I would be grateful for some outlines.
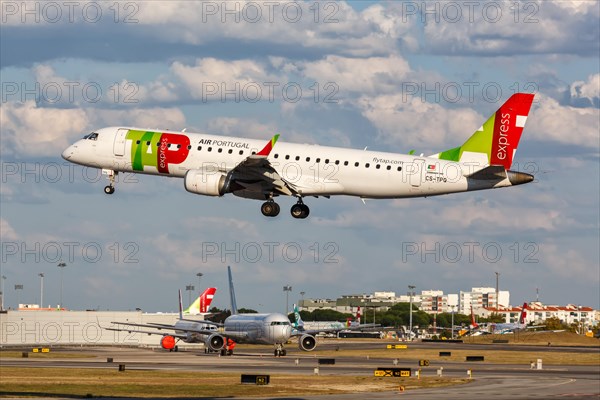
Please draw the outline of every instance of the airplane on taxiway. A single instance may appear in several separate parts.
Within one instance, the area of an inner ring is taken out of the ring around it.
[[[279,196],[294,196],[297,202],[290,208],[293,218],[307,218],[310,208],[303,202],[306,197],[345,195],[368,199],[383,199],[421,197],[513,186],[533,181],[534,177],[529,174],[510,170],[534,97],[533,93],[515,93],[461,146],[428,156],[321,146],[279,142],[275,150],[278,134],[265,144],[258,140],[193,133],[119,126],[103,128],[90,133],[64,150],[62,157],[70,162],[100,169],[110,180],[104,190],[108,195],[115,192],[115,177],[120,171],[183,178],[185,189],[191,193],[210,196],[221,196],[230,193],[240,197],[265,201],[261,207],[262,214],[271,217],[279,215],[280,207],[274,200]]]
[[[300,350],[311,351],[315,349],[317,344],[315,335],[321,332],[335,332],[350,329],[360,329],[360,326],[345,327],[338,329],[307,330],[294,328],[287,316],[279,313],[238,313],[231,271],[228,266],[229,285],[231,306],[231,315],[225,319],[224,323],[218,323],[206,320],[202,321],[187,320],[182,317],[180,305],[180,319],[175,325],[157,324],[138,324],[123,322],[111,322],[118,327],[104,328],[110,330],[133,332],[162,335],[161,346],[166,349],[170,350],[174,349],[178,340],[182,340],[188,343],[204,343],[208,351],[219,352],[223,355],[232,355],[236,343],[259,344],[271,344],[275,346],[274,356],[285,356],[287,352],[283,345],[292,337],[298,337],[298,343]],[[162,330],[170,330],[175,332],[171,334],[165,334]],[[154,331],[142,330],[137,328],[147,328],[154,329]]]

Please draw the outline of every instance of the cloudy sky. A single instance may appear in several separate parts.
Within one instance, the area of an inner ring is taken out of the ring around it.
[[[190,285],[211,286],[219,287],[214,304],[226,308],[226,265],[233,267],[239,304],[264,311],[285,311],[284,285],[292,285],[290,304],[300,297],[327,297],[387,290],[405,294],[408,285],[454,293],[480,286],[495,286],[495,272],[500,272],[500,289],[510,291],[512,305],[537,298],[549,304],[575,303],[600,308],[599,213],[599,122],[600,118],[599,5],[598,1],[423,2],[214,2],[210,1],[32,2],[1,1],[1,94],[1,263],[6,305],[40,302],[40,273],[44,273],[44,304],[59,304],[61,275],[57,263],[65,262],[63,304],[70,309],[143,309],[151,312],[176,310],[177,289]],[[514,188],[421,199],[367,201],[366,205],[356,198],[308,199],[312,214],[305,220],[293,220],[287,211],[294,200],[281,198],[282,214],[273,219],[261,216],[258,201],[195,196],[184,191],[182,180],[132,175],[122,176],[112,197],[102,193],[107,181],[96,171],[68,164],[59,157],[64,147],[97,128],[118,125],[174,129],[265,139],[280,132],[282,141],[432,154],[461,144],[516,90],[537,93],[513,168],[536,175],[535,183]]]

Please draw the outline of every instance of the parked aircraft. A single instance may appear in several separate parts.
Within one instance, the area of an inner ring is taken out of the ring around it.
[[[304,332],[309,331],[316,333],[329,333],[334,334],[338,332],[350,329],[354,330],[359,329],[364,329],[376,327],[380,326],[376,324],[361,324],[361,314],[360,307],[358,307],[354,319],[349,317],[346,322],[332,321],[324,321],[304,322],[301,317],[298,307],[295,303],[294,306],[294,316],[295,320],[293,324],[294,329]]]
[[[156,323],[140,324],[125,322],[112,322],[116,327],[104,327],[104,329],[115,331],[122,331],[143,333],[151,335],[153,334],[162,336],[160,342],[162,348],[170,351],[177,350],[177,342],[180,340],[186,343],[197,343],[204,342],[205,336],[197,333],[196,331],[210,331],[214,332],[217,330],[215,326],[200,320],[185,319],[182,303],[181,294],[179,290],[179,318],[174,325],[160,324]],[[198,303],[198,314],[206,315],[217,288],[207,288],[198,298],[186,311],[192,311],[188,314],[193,315],[195,311],[195,304]],[[165,330],[173,331],[173,333],[168,334],[161,332]],[[154,330],[145,330],[137,328],[152,329]],[[120,328],[117,326],[122,326],[125,328]]]
[[[307,218],[310,209],[303,201],[307,197],[346,195],[367,199],[422,197],[519,185],[533,181],[534,177],[529,174],[510,170],[516,150],[534,98],[533,94],[515,93],[462,145],[430,156],[392,153],[303,144],[279,143],[276,152],[274,147],[280,135],[276,135],[266,143],[251,139],[172,131],[119,126],[103,128],[86,135],[63,151],[62,157],[71,162],[100,169],[110,180],[104,191],[111,195],[115,190],[115,177],[120,171],[183,178],[185,189],[191,193],[210,196],[222,196],[228,192],[243,198],[263,200],[261,211],[264,216],[275,217],[280,213],[280,206],[274,201],[277,196],[292,196],[297,199],[290,211],[293,218]]]
[[[491,325],[492,333],[497,334],[504,334],[527,329],[531,329],[540,328],[544,325],[534,325],[528,326],[526,322],[527,312],[528,306],[526,302],[522,306],[518,321],[514,323],[497,323]]]

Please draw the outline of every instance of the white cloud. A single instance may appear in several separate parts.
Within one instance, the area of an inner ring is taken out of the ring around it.
[[[380,138],[387,143],[394,143],[402,146],[409,150],[408,146],[415,146],[419,152],[429,149],[434,152],[444,150],[449,146],[457,146],[465,142],[481,125],[486,120],[476,112],[469,108],[446,109],[439,104],[423,102],[420,98],[408,96],[404,94],[393,94],[370,97],[361,97],[358,102],[358,107],[363,116],[367,118],[378,130]]]
[[[329,55],[323,59],[316,61],[308,62],[303,65],[303,71],[306,76],[320,82],[334,82],[340,87],[341,91],[348,92],[373,93],[391,93],[399,90],[400,85],[411,71],[408,61],[397,55],[392,55],[385,57],[351,58],[334,55]]]
[[[189,91],[193,98],[205,100],[210,99],[228,99],[233,102],[234,96],[228,93],[234,92],[241,98],[244,90],[253,90],[246,96],[254,98],[256,84],[260,87],[260,94],[265,82],[281,81],[266,72],[264,66],[252,60],[244,60],[226,61],[213,58],[197,59],[195,65],[191,66],[178,62],[172,63],[171,70],[176,78],[180,80]]]
[[[182,42],[198,45],[225,38],[244,42],[267,41],[271,43],[310,48],[334,49],[340,53],[362,56],[377,54],[385,54],[395,47],[398,40],[414,46],[415,39],[410,35],[411,22],[403,19],[400,7],[394,4],[383,6],[375,4],[360,12],[355,11],[347,2],[316,3],[307,1],[286,1],[272,2],[250,1],[238,1],[230,3],[216,2],[197,3],[182,1],[161,2],[160,5],[141,3],[137,17],[142,28],[152,28],[147,33],[151,35],[160,35],[161,39],[174,42]]]
[[[32,99],[24,103],[8,102],[4,103],[0,111],[0,119],[2,123],[2,142],[1,147],[3,155],[14,153],[22,155],[53,155],[58,156],[70,143],[71,138],[85,134],[89,125],[89,120],[84,109],[39,108]]]
[[[1,235],[3,241],[11,241],[18,240],[19,236],[8,221],[4,218],[0,218],[0,237]]]
[[[433,53],[463,55],[501,55],[547,53],[574,54],[589,57],[596,53],[599,44],[598,1],[582,1],[574,5],[566,1],[520,1],[518,2],[480,2],[469,5],[457,3],[436,3],[428,7],[423,6],[422,13],[415,17],[426,21],[424,29],[425,43],[421,46]],[[424,10],[434,10],[438,12],[424,13]]]
[[[583,99],[587,99],[592,104],[598,104],[600,97],[600,73],[588,76],[587,81],[576,81],[571,84],[570,89],[570,93],[572,98]]]
[[[539,107],[532,107],[526,128],[528,136],[544,141],[550,140],[560,143],[577,145],[586,147],[597,150],[600,145],[599,141],[600,137],[599,129],[600,125],[600,109],[596,108],[577,108],[569,106],[564,106],[554,99],[540,94],[536,97],[539,99]]]
[[[228,136],[262,139],[269,140],[274,134],[279,133],[275,124],[274,123],[264,124],[252,119],[245,119],[230,117],[218,117],[210,120],[207,125],[207,130],[211,133]]]

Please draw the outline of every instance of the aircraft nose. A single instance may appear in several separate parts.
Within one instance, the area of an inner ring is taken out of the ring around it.
[[[75,149],[76,148],[72,145],[63,151],[61,155],[63,159],[68,160],[69,160],[72,155],[73,155]]]

